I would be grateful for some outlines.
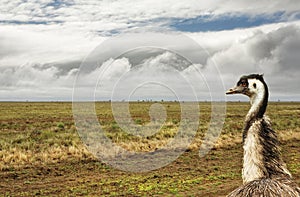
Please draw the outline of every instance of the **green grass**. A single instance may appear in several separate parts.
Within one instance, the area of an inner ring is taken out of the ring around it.
[[[76,196],[157,196],[224,196],[241,183],[242,154],[241,137],[241,131],[243,127],[243,121],[249,107],[249,103],[228,103],[225,123],[220,137],[212,150],[205,157],[199,158],[198,151],[203,137],[209,126],[211,107],[210,103],[200,103],[200,122],[197,133],[192,143],[186,152],[168,166],[146,173],[132,173],[119,171],[99,161],[90,154],[82,143],[75,127],[72,112],[72,104],[60,102],[42,103],[8,103],[0,103],[0,196],[29,196],[36,195],[47,196],[51,195]],[[126,149],[141,152],[150,151],[162,147],[177,134],[177,130],[180,124],[180,103],[172,102],[165,102],[161,103],[167,111],[167,119],[159,131],[146,137],[129,134],[121,129],[113,117],[110,103],[106,102],[96,103],[96,110],[99,122],[107,135],[114,142]],[[267,112],[273,123],[273,128],[278,132],[282,147],[282,155],[298,184],[300,183],[300,157],[299,153],[300,141],[300,103],[270,103]],[[147,102],[134,102],[129,104],[133,122],[139,127],[145,127],[150,122],[149,109],[153,103]],[[152,133],[151,127],[144,131]]]

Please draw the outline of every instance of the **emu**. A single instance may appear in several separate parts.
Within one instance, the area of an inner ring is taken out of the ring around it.
[[[269,94],[267,85],[263,79],[263,75],[256,74],[252,74],[247,76],[242,76],[235,87],[227,91],[226,94],[244,94],[250,98],[251,107],[245,118],[245,123],[243,133],[243,147],[244,151],[242,175],[243,180],[243,184],[228,195],[230,197],[280,197],[300,197],[300,189],[297,184],[293,182],[292,177],[281,157],[278,138],[275,131],[271,127],[270,119],[264,115],[267,107]]]

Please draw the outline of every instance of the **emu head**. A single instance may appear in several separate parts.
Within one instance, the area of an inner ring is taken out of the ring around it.
[[[232,88],[227,91],[226,94],[242,94],[246,95],[251,98],[255,96],[263,94],[266,92],[268,92],[266,83],[265,82],[263,78],[263,75],[257,74],[250,74],[252,75],[243,76],[240,78],[235,87]]]

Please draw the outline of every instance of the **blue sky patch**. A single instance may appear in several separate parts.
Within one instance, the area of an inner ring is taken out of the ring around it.
[[[266,24],[270,24],[284,21],[285,16],[285,12],[278,12],[271,15],[259,15],[255,16],[245,15],[236,15],[232,16],[226,15],[221,16],[215,19],[209,19],[212,17],[208,15],[189,19],[175,19],[172,21],[171,28],[179,31],[190,32],[217,31],[226,30],[230,30],[240,28],[245,28],[254,27]],[[300,20],[300,14],[296,14],[296,18],[293,20]]]
[[[44,7],[46,7],[50,6],[55,8],[56,9],[57,9],[64,6],[69,6],[74,5],[74,2],[70,1],[60,0],[53,0],[53,1],[49,3]]]

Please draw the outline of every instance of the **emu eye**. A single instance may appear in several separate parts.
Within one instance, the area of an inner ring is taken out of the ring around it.
[[[242,82],[241,84],[244,88],[245,86],[246,88],[247,84],[246,82]]]
[[[254,82],[253,87],[256,88],[256,83],[255,84]]]

